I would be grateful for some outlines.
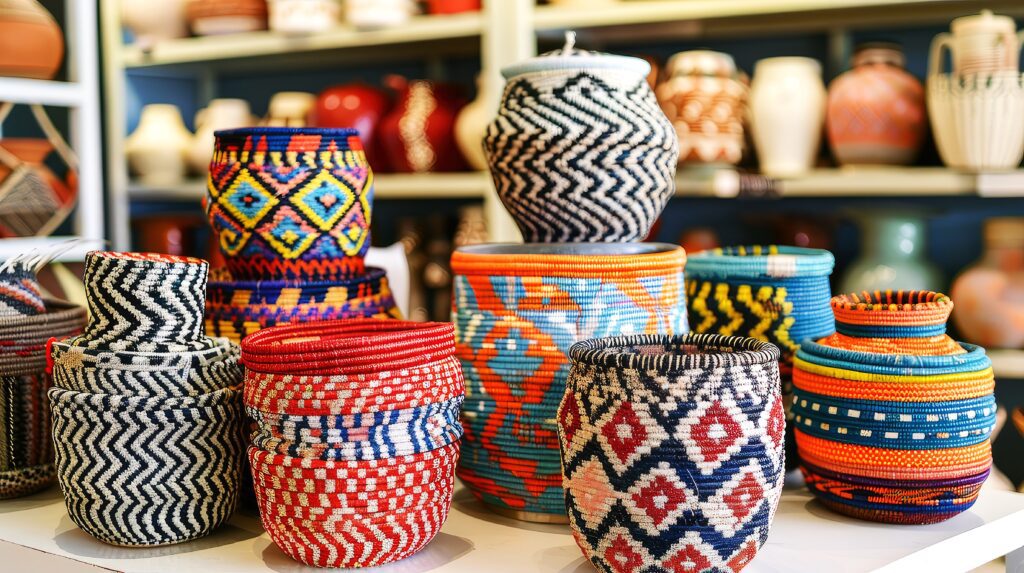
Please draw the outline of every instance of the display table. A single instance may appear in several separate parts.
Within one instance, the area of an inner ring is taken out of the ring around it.
[[[822,507],[805,490],[788,490],[783,497],[768,542],[745,572],[857,572],[866,571],[942,573],[966,571],[1009,553],[1007,571],[1024,572],[1024,495],[986,488],[974,508],[942,524],[923,526],[889,526],[845,518]],[[291,560],[277,549],[262,530],[255,512],[243,510],[229,524],[208,537],[191,543],[152,549],[128,549],[109,546],[92,539],[69,520],[57,488],[30,497],[0,502],[0,570],[12,573],[54,571],[71,573],[105,571],[144,572],[237,573],[316,571]],[[458,489],[450,516],[441,534],[419,555],[372,571],[420,573],[531,573],[536,572],[581,573],[594,571],[575,545],[567,526],[525,524],[490,513],[464,489]]]

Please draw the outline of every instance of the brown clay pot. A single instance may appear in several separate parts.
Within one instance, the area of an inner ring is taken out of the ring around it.
[[[61,65],[64,53],[64,39],[60,27],[51,15],[39,4],[33,0],[0,0],[0,76],[9,76],[38,79],[52,79]]]

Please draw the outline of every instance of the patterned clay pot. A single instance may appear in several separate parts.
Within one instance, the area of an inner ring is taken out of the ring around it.
[[[352,128],[357,130],[365,148],[368,161],[379,171],[383,171],[384,162],[380,148],[379,126],[391,106],[390,97],[382,90],[364,83],[354,83],[329,87],[320,93],[309,116],[309,124],[314,127],[331,128]]]
[[[771,344],[747,338],[692,334],[681,336],[636,335],[589,340],[574,345],[569,352],[572,363],[558,417],[566,503],[574,537],[586,556],[601,573],[633,571],[740,571],[752,560],[765,540],[781,497],[784,478],[783,407],[779,392],[778,349]]]
[[[48,80],[53,78],[60,66],[64,56],[64,38],[60,27],[47,10],[34,0],[0,0],[0,76],[8,76]]]
[[[951,295],[956,302],[956,308],[952,316],[954,322],[967,341],[990,348],[1024,349],[1024,218],[991,218],[984,224],[984,252],[981,259],[958,276],[952,286]]]
[[[904,55],[897,44],[876,43],[859,46],[852,60],[853,68],[836,78],[829,87],[827,110],[827,133],[832,152],[841,165],[870,164],[907,165],[913,163],[921,146],[927,125],[923,87],[917,79],[904,70]]]
[[[454,129],[456,116],[463,102],[450,87],[423,80],[409,81],[399,76],[389,76],[386,81],[399,95],[393,109],[382,121],[380,127],[381,144],[390,171],[406,173],[447,172],[465,170],[465,163],[456,143]]]
[[[679,155],[679,140],[671,123],[662,111],[646,79],[651,66],[642,59],[573,50],[571,38],[564,49],[502,69],[507,82],[498,115],[488,128],[484,143],[497,192],[528,242],[618,242],[644,239],[675,190],[675,170]]]
[[[820,63],[810,58],[797,57],[766,58],[757,62],[751,87],[750,106],[752,134],[762,173],[772,177],[792,177],[805,173],[813,167],[818,153],[825,116],[826,95]]]
[[[199,36],[233,34],[263,30],[267,29],[267,5],[266,0],[188,0],[186,7],[186,16],[193,33]]]
[[[743,124],[748,88],[739,76],[732,58],[728,54],[701,50],[678,53],[669,60],[666,67],[667,79],[657,87],[656,93],[662,108],[675,126],[680,145],[680,162],[737,164],[741,159],[745,142]]]

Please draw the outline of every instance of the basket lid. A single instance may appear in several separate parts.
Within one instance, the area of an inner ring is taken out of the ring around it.
[[[536,57],[530,58],[503,68],[502,75],[507,79],[530,73],[550,71],[604,69],[630,72],[644,78],[649,74],[651,67],[648,62],[640,58],[616,55],[584,50],[575,48],[575,31],[566,31],[566,42],[562,49],[546,53]]]

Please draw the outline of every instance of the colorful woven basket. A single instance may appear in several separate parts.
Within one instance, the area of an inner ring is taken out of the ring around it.
[[[685,333],[687,329],[683,276],[686,258],[682,248],[661,244],[574,244],[483,245],[459,248],[450,261],[455,276],[454,315],[458,356],[468,381],[462,419],[466,431],[458,474],[473,494],[498,511],[520,519],[540,521],[566,521],[555,416],[570,365],[566,354],[571,344],[586,338],[633,333]]]
[[[943,294],[917,291],[890,291],[838,296],[832,300],[838,332],[816,342],[806,340],[795,357],[793,413],[802,470],[809,487],[822,503],[837,511],[860,518],[891,523],[914,524],[941,522],[971,507],[992,465],[989,438],[995,423],[994,380],[990,361],[982,348],[954,341],[945,334],[945,325],[954,304]]]
[[[363,273],[364,257],[370,244],[369,232],[373,197],[373,177],[356,130],[299,128],[246,128],[216,132],[215,148],[209,174],[206,210],[229,269],[236,279],[263,279],[332,280]]]
[[[829,277],[834,267],[834,257],[830,252],[823,250],[771,245],[725,247],[692,254],[687,269],[687,298],[691,324],[694,332],[749,337],[773,343],[780,348],[782,355],[780,370],[783,394],[787,408],[787,420],[792,423],[789,407],[792,390],[792,359],[802,340],[822,338],[836,331],[829,303],[831,296]],[[787,461],[790,470],[798,465],[792,431],[787,428]]]
[[[558,417],[566,503],[574,537],[586,557],[602,572],[645,571],[739,571],[752,560],[765,540],[781,496],[784,477],[784,410],[780,393],[777,347],[747,338],[692,334],[683,336],[638,335],[589,340],[571,346],[572,367]]]
[[[255,494],[263,523],[275,544],[295,560],[318,567],[364,567],[381,565],[412,555],[431,541],[445,521],[454,491],[454,472],[462,430],[458,415],[466,389],[454,353],[453,327],[449,324],[404,322],[396,320],[354,319],[278,326],[259,331],[243,340],[246,409],[256,423],[249,452]]]

